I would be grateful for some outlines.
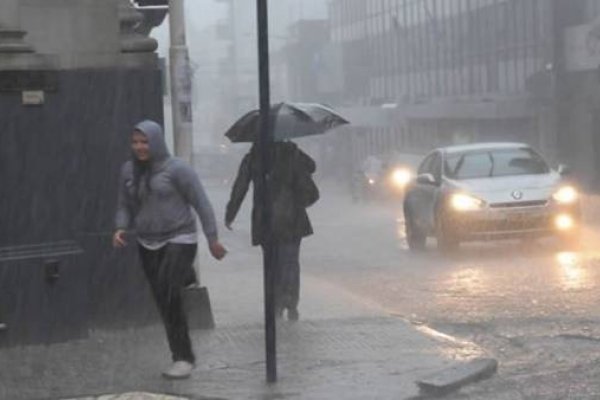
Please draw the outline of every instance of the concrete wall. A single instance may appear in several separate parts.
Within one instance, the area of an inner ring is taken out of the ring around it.
[[[48,94],[44,106],[23,107],[19,93],[0,93],[0,180],[5,188],[0,205],[0,319],[9,325],[8,331],[0,337],[0,345],[44,341],[58,341],[80,334],[88,326],[125,326],[154,319],[155,314],[145,281],[136,263],[134,247],[121,251],[112,250],[110,242],[113,225],[119,167],[129,156],[129,136],[134,124],[144,118],[162,121],[162,100],[158,71],[115,70],[94,70],[64,71],[58,73],[58,91]],[[58,262],[59,276],[55,281],[48,281],[45,272],[49,259]]]
[[[27,33],[26,42],[32,45],[37,52],[44,54],[50,54],[58,56],[59,63],[58,68],[65,69],[92,67],[100,68],[117,65],[121,51],[120,38],[120,29],[117,0],[22,0],[21,5],[21,26]]]
[[[147,32],[140,33],[135,30],[143,19],[143,14],[135,10],[128,0],[9,0],[18,3],[18,11],[15,15],[17,28],[25,33],[24,42],[31,47],[36,56],[44,56],[46,60],[44,68],[52,67],[58,69],[105,68],[122,67],[137,68],[146,66],[153,67],[157,61],[156,50],[157,42],[147,36]],[[7,54],[0,61],[0,69],[14,69],[14,63],[6,67]],[[19,61],[23,65],[22,69],[32,63],[22,54]],[[4,6],[0,3],[0,13]]]
[[[126,0],[10,0],[19,8],[12,8],[16,29],[25,32],[24,45],[17,43],[18,53],[10,46],[10,30],[0,24],[0,130],[0,182],[5,186],[0,201],[0,322],[8,324],[8,330],[0,332],[0,346],[61,341],[86,335],[90,327],[121,327],[156,321],[157,317],[145,280],[137,264],[135,246],[119,252],[111,248],[119,168],[130,155],[129,142],[133,124],[147,118],[163,122],[163,100],[161,79],[153,40],[136,33],[133,28],[140,17]],[[35,105],[22,101],[27,89],[39,90],[32,96],[42,101]],[[9,10],[4,3],[0,3],[0,13]],[[44,79],[38,79],[41,69]]]

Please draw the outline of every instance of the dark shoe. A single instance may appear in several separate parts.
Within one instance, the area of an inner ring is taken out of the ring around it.
[[[298,321],[299,317],[299,313],[297,309],[298,308],[289,308],[287,312],[287,319],[290,321]]]

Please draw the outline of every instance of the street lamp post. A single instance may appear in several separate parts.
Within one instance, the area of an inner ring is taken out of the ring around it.
[[[170,51],[169,49],[170,62],[171,102],[172,111],[174,146],[176,155],[187,161],[191,164],[193,155],[193,131],[192,108],[192,82],[188,48],[186,42],[184,10],[184,0],[169,0]]]
[[[275,306],[275,258],[275,250],[273,244],[271,228],[271,192],[268,177],[272,167],[271,162],[271,149],[273,140],[270,117],[270,92],[269,59],[268,14],[267,0],[257,0],[258,50],[260,121],[260,133],[258,143],[261,156],[260,186],[263,190],[259,192],[260,199],[263,209],[263,236],[264,245],[263,256],[265,311],[266,374],[268,383],[276,382],[277,377]]]
[[[185,22],[184,0],[169,0],[170,58],[170,72],[172,119],[173,134],[175,154],[189,163],[193,166],[193,130],[192,107],[192,73],[190,65],[188,48],[186,43]],[[194,267],[200,287],[200,304],[194,304],[201,309],[194,311],[200,315],[198,328],[214,328],[214,322],[207,288],[201,285],[199,262],[197,257],[194,262]]]

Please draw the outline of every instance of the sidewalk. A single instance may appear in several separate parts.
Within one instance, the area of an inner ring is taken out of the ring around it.
[[[302,274],[300,321],[293,323],[283,320],[278,322],[278,382],[270,386],[265,383],[262,277],[261,253],[256,249],[248,246],[249,222],[243,218],[236,225],[236,232],[223,232],[223,241],[228,245],[230,253],[224,262],[217,263],[202,255],[202,284],[208,287],[217,328],[212,331],[193,331],[193,339],[198,359],[197,368],[189,380],[172,382],[161,378],[160,371],[168,365],[169,357],[162,327],[151,327],[134,331],[106,332],[92,332],[90,339],[45,347],[41,346],[0,350],[0,399],[172,400],[193,399],[406,399],[419,394],[415,379],[482,354],[481,350],[470,344],[427,334],[402,320],[388,315],[383,310],[307,273]],[[322,259],[323,268],[332,260]],[[129,396],[115,396],[125,393]]]
[[[78,398],[84,396],[138,391],[169,394],[195,399],[402,399],[419,393],[414,381],[419,377],[452,364],[453,360],[479,355],[476,348],[447,341],[436,340],[421,333],[405,322],[385,315],[344,293],[308,277],[304,279],[301,320],[294,324],[282,320],[278,326],[279,383],[271,386],[265,385],[264,341],[261,308],[262,297],[258,283],[259,271],[253,267],[240,271],[232,271],[225,267],[215,275],[232,286],[218,285],[210,288],[217,327],[214,331],[195,331],[193,336],[198,357],[198,366],[190,380],[178,382],[165,381],[160,376],[160,370],[167,365],[168,357],[162,331],[159,327],[127,332],[95,332],[90,340],[52,346],[3,351],[0,361],[3,382],[10,384],[0,390],[0,398],[13,400],[24,399]],[[234,296],[234,287],[242,300],[237,304],[224,298]],[[139,395],[126,400],[147,399]]]

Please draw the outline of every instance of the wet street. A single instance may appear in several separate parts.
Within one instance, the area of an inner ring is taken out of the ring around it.
[[[450,363],[481,356],[480,350],[499,361],[499,372],[489,379],[466,387],[443,398],[453,400],[600,399],[600,312],[598,287],[600,280],[600,229],[587,225],[581,251],[563,254],[552,240],[465,245],[452,257],[440,256],[431,240],[425,253],[414,255],[406,249],[400,203],[353,203],[345,191],[322,186],[322,199],[309,210],[316,234],[303,241],[301,254],[302,280],[299,324],[280,323],[281,382],[271,389],[263,384],[263,337],[262,270],[260,252],[249,245],[249,201],[231,231],[222,230],[223,241],[230,252],[223,264],[210,260],[206,251],[200,251],[203,282],[208,286],[218,329],[193,334],[202,361],[191,380],[173,384],[157,376],[168,355],[160,326],[120,332],[92,332],[89,339],[62,344],[11,349],[1,354],[0,365],[7,373],[0,383],[0,399],[79,398],[84,395],[124,392],[139,389],[156,393],[175,393],[199,398],[283,398],[332,398],[332,392],[344,398],[404,399],[417,388],[414,379]],[[224,187],[207,187],[217,215],[222,216],[228,189]]]
[[[410,321],[417,326],[426,327],[477,343],[500,362],[499,372],[494,378],[463,390],[448,397],[455,399],[598,399],[600,395],[600,290],[600,229],[587,223],[581,250],[576,252],[561,252],[557,243],[551,239],[528,242],[511,241],[494,243],[477,243],[463,245],[458,253],[450,257],[441,255],[436,251],[434,239],[429,241],[426,252],[416,255],[407,251],[400,203],[353,203],[340,192],[323,198],[311,211],[317,234],[305,242],[303,257],[303,272],[343,287],[365,301],[383,308],[390,314]],[[328,254],[331,260],[330,265],[311,265],[311,258],[325,258]]]

